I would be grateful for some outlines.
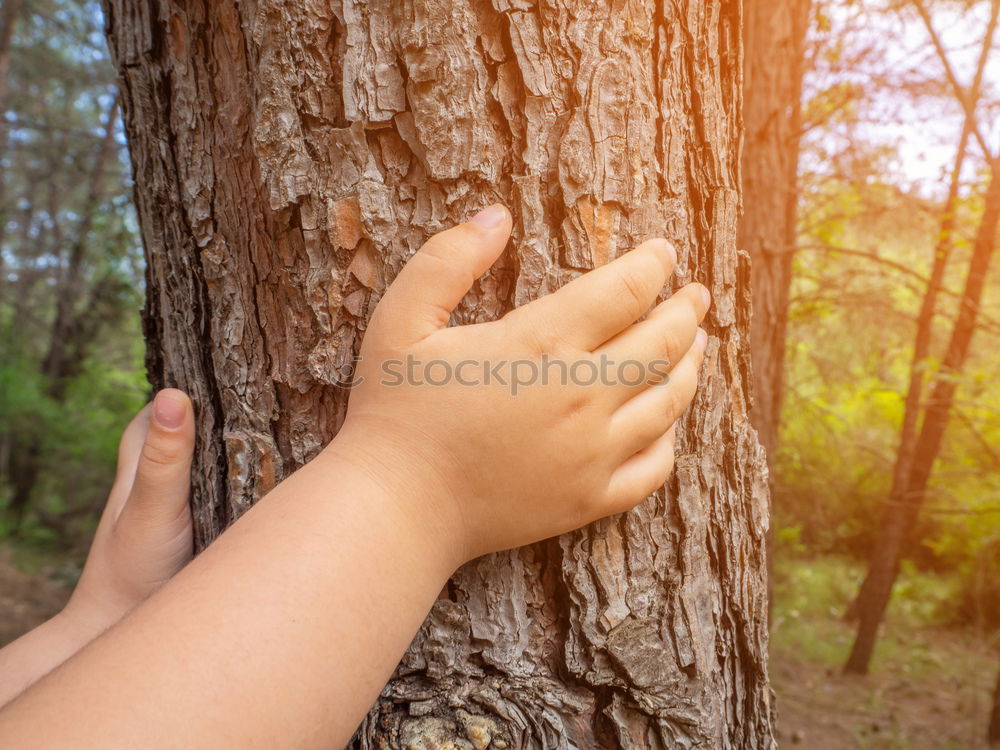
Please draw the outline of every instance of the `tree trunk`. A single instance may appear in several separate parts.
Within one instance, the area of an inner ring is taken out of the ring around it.
[[[991,747],[1000,747],[1000,671],[998,671],[997,683],[994,691],[992,708],[987,737],[988,742]]]
[[[6,0],[0,10],[0,112],[5,115],[6,111],[9,88],[10,55],[13,42],[13,34],[22,6],[22,0]],[[5,134],[6,117],[0,119],[0,133]],[[5,138],[2,144],[5,145]]]
[[[753,405],[750,417],[766,453],[772,489],[781,412],[788,307],[793,254],[797,239],[798,163],[801,129],[801,94],[805,63],[805,43],[812,0],[793,0],[789,2],[745,2],[744,33],[744,108],[745,140],[742,157],[743,213],[738,227],[737,246],[750,255],[753,310],[750,335],[750,345],[753,370]],[[774,540],[770,527],[767,540],[768,621],[772,610]]]
[[[69,380],[79,374],[85,355],[85,345],[90,343],[81,341],[81,319],[86,317],[85,310],[81,310],[81,302],[86,295],[87,250],[90,243],[90,233],[105,199],[105,186],[109,162],[119,153],[115,137],[120,101],[117,97],[108,109],[104,134],[98,146],[91,173],[82,215],[74,230],[75,238],[70,247],[66,262],[57,278],[56,311],[52,325],[49,346],[42,368],[48,381],[47,392],[57,400],[62,400]]]
[[[961,175],[972,131],[972,121],[967,118],[960,140],[952,171],[949,192],[942,210],[938,239],[935,245],[931,271],[918,316],[900,434],[889,497],[878,528],[884,529],[899,512],[898,508],[911,469],[918,438],[917,426],[924,409],[925,379],[936,312],[937,298],[942,288],[946,269],[951,255]],[[870,577],[866,577],[854,601],[845,614],[846,620],[856,620],[863,609],[871,605],[867,603],[874,592]],[[877,534],[872,549],[872,561],[883,552],[881,534]]]
[[[798,160],[802,123],[801,96],[805,62],[805,43],[812,0],[792,0],[788,2],[750,2],[745,5],[744,117],[746,137],[742,159],[744,210],[738,232],[738,246],[749,253],[752,263],[751,283],[753,306],[751,329],[751,351],[753,367],[754,400],[751,417],[772,468],[778,439],[783,385],[783,370],[792,261],[797,240]]]
[[[763,545],[768,520],[764,457],[748,419],[749,270],[734,241],[739,207],[741,20],[738,0],[563,2],[396,0],[150,2],[107,1],[110,44],[121,78],[148,268],[148,366],[153,383],[186,388],[197,405],[199,436],[193,495],[197,542],[202,547],[277,482],[317,453],[341,425],[348,394],[343,388],[370,312],[399,268],[428,235],[499,199],[512,207],[516,223],[511,248],[454,315],[459,323],[493,319],[654,235],[667,235],[680,251],[674,286],[697,278],[713,290],[710,345],[699,396],[681,427],[677,468],[667,487],[632,512],[547,542],[478,559],[457,571],[352,743],[358,748],[772,747]]]
[[[8,140],[6,113],[8,102],[10,78],[10,59],[14,37],[14,31],[22,9],[22,0],[5,0],[0,8],[0,160],[6,156]],[[5,180],[0,179],[0,248],[2,248],[7,226],[7,201]],[[0,252],[0,296],[6,283],[3,252]]]

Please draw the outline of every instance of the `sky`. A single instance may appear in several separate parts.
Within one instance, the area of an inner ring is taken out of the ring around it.
[[[831,34],[843,43],[846,59],[858,61],[839,71],[836,63],[829,63],[808,75],[805,84],[806,96],[837,81],[849,80],[865,88],[868,102],[859,113],[867,121],[861,132],[871,143],[897,143],[896,158],[889,158],[889,169],[896,171],[899,186],[927,197],[939,197],[945,193],[963,122],[961,109],[954,97],[927,96],[914,101],[895,92],[892,83],[899,81],[945,81],[944,71],[924,24],[912,6],[894,12],[878,12],[885,4],[881,0],[864,0],[830,5]],[[980,1],[970,10],[961,9],[959,3],[932,3],[935,27],[950,55],[957,76],[964,86],[971,83],[987,25],[989,4]],[[981,106],[978,113],[979,123],[994,153],[1000,152],[1000,110],[997,106],[1000,86],[1000,45],[996,40],[984,77],[984,102],[993,102],[993,107]],[[963,172],[963,180],[973,180],[984,163],[977,145]],[[831,140],[844,139],[834,131]],[[883,79],[891,84],[883,87],[877,84]]]

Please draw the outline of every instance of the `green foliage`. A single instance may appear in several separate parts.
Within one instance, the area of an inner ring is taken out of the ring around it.
[[[0,152],[3,180],[0,196],[0,415],[0,537],[16,534],[22,545],[39,550],[84,549],[114,474],[118,436],[148,395],[143,370],[143,346],[138,312],[142,299],[142,259],[135,217],[131,206],[128,161],[116,103],[115,76],[106,51],[100,5],[92,0],[27,0],[14,25]],[[55,326],[60,299],[70,312],[60,336]],[[28,487],[28,503],[23,509],[12,507],[20,484]],[[110,142],[107,135],[108,123],[114,125]]]
[[[88,541],[114,475],[118,439],[129,420],[142,406],[148,395],[148,387],[141,366],[140,338],[136,321],[129,333],[135,350],[128,368],[94,357],[88,359],[81,374],[72,380],[64,398],[58,401],[46,393],[47,382],[32,362],[7,361],[0,366],[0,389],[4,394],[0,402],[0,439],[14,443],[39,445],[40,469],[27,519],[17,528],[11,515],[0,516],[0,537],[17,532],[22,543],[52,549],[82,547]],[[9,503],[11,492],[9,482],[3,482],[0,504]]]
[[[892,118],[920,118],[958,140],[960,110],[938,70],[911,71],[891,48],[911,46],[925,36],[919,22],[906,8],[887,8],[875,2],[832,0],[818,5],[813,25],[803,113],[806,131],[800,161],[800,233],[788,321],[784,405],[774,502],[777,541],[798,554],[835,554],[862,563],[875,543],[891,485],[913,355],[916,322],[938,238],[946,180],[911,185],[899,165],[914,156],[888,134],[907,125]],[[951,254],[938,304],[929,357],[917,364],[926,379],[950,377],[959,385],[954,409],[931,480],[922,516],[905,564],[921,571],[949,572],[954,583],[933,617],[1000,628],[1000,549],[996,542],[1000,516],[1000,386],[995,374],[1000,368],[1000,262],[993,263],[970,359],[961,375],[941,375],[940,364],[958,308],[988,175],[974,148],[966,163]],[[944,27],[961,15],[958,4],[932,4]],[[901,585],[894,596],[905,606],[917,606],[921,593]],[[921,587],[930,579],[911,577]]]
[[[839,556],[805,557],[784,550],[775,569],[772,640],[784,652],[833,669],[840,669],[849,651],[853,636],[853,625],[845,617],[865,571],[861,562]],[[907,664],[906,671],[915,675],[939,669],[944,657],[935,644],[947,630],[958,583],[953,575],[922,572],[911,564],[902,570],[888,614],[884,637],[880,641],[877,659],[883,663]],[[956,633],[947,638],[960,638]]]
[[[800,549],[864,558],[874,542],[891,483],[912,356],[915,319],[936,236],[938,206],[879,183],[861,181],[845,184],[830,180],[804,199],[804,224],[817,228],[804,236],[798,258],[789,320],[785,400],[775,502],[777,525],[794,529]],[[1000,285],[989,284],[983,316],[988,320],[974,340],[974,353],[959,381],[959,399],[934,471],[918,533],[921,543],[908,551],[910,559],[927,569],[956,571],[963,580],[975,570],[979,553],[1000,523],[1000,454],[994,446],[1000,445],[1000,384],[994,376],[1000,363],[990,340],[997,336],[990,321],[1000,319]],[[966,242],[955,248],[932,351],[939,357],[957,308],[956,299],[970,250]],[[961,205],[962,226],[975,227],[982,206],[970,199]],[[926,374],[935,375],[940,362],[933,357],[920,364]],[[952,616],[960,618],[976,607],[956,602]],[[1000,590],[979,586],[980,596],[998,597]]]

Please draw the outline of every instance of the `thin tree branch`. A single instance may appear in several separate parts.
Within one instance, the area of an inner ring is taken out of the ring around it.
[[[933,21],[922,0],[912,0],[926,28],[955,95],[972,125],[972,131],[985,157],[995,169],[1000,157],[993,153],[981,131],[975,112],[986,59],[989,55],[992,40],[1000,12],[1000,0],[993,0],[991,14],[986,33],[987,42],[983,47],[973,84],[968,90],[961,85],[941,40],[933,25]]]

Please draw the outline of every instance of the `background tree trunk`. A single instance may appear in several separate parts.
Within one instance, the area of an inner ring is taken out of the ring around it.
[[[8,141],[7,121],[6,117],[9,93],[10,69],[10,55],[13,44],[14,33],[22,8],[22,0],[5,0],[0,8],[0,160],[6,156]],[[0,246],[5,236],[7,227],[7,212],[6,181],[0,179]],[[6,284],[6,274],[4,270],[4,258],[0,252],[0,292],[3,292]]]
[[[751,349],[754,377],[754,402],[751,415],[772,469],[780,424],[786,330],[793,255],[797,243],[798,159],[802,123],[801,100],[805,61],[805,45],[812,0],[792,0],[788,2],[746,2],[744,35],[745,43],[744,117],[746,137],[742,157],[744,208],[738,231],[738,246],[749,253],[752,261],[752,281],[753,317],[751,325]]]
[[[456,573],[354,740],[354,747],[583,748],[772,747],[772,706],[768,682],[763,540],[768,522],[764,456],[749,422],[749,267],[734,241],[740,201],[741,13],[738,0],[527,3],[519,0],[304,0],[191,2],[106,0],[110,42],[121,79],[148,265],[148,366],[154,385],[184,387],[197,404],[199,435],[193,497],[198,545],[203,546],[286,475],[316,454],[341,425],[348,393],[336,385],[347,377],[368,316],[390,280],[428,235],[499,199],[514,208],[512,247],[454,315],[458,323],[492,319],[653,235],[667,235],[680,251],[674,286],[697,279],[712,289],[711,340],[699,396],[680,430],[678,466],[667,487],[634,511],[548,542],[475,560]]]
[[[991,747],[1000,747],[1000,671],[998,671],[997,681],[993,696],[993,702],[989,724],[988,728],[987,739]]]
[[[745,137],[742,156],[743,212],[738,226],[737,246],[750,255],[753,310],[750,332],[750,344],[753,373],[753,405],[750,416],[766,454],[772,488],[781,415],[785,345],[794,250],[797,243],[798,164],[802,119],[802,87],[805,68],[805,46],[812,0],[792,0],[788,2],[745,2],[744,35],[744,115]],[[769,622],[773,595],[773,531],[769,531],[767,541],[767,584]]]

